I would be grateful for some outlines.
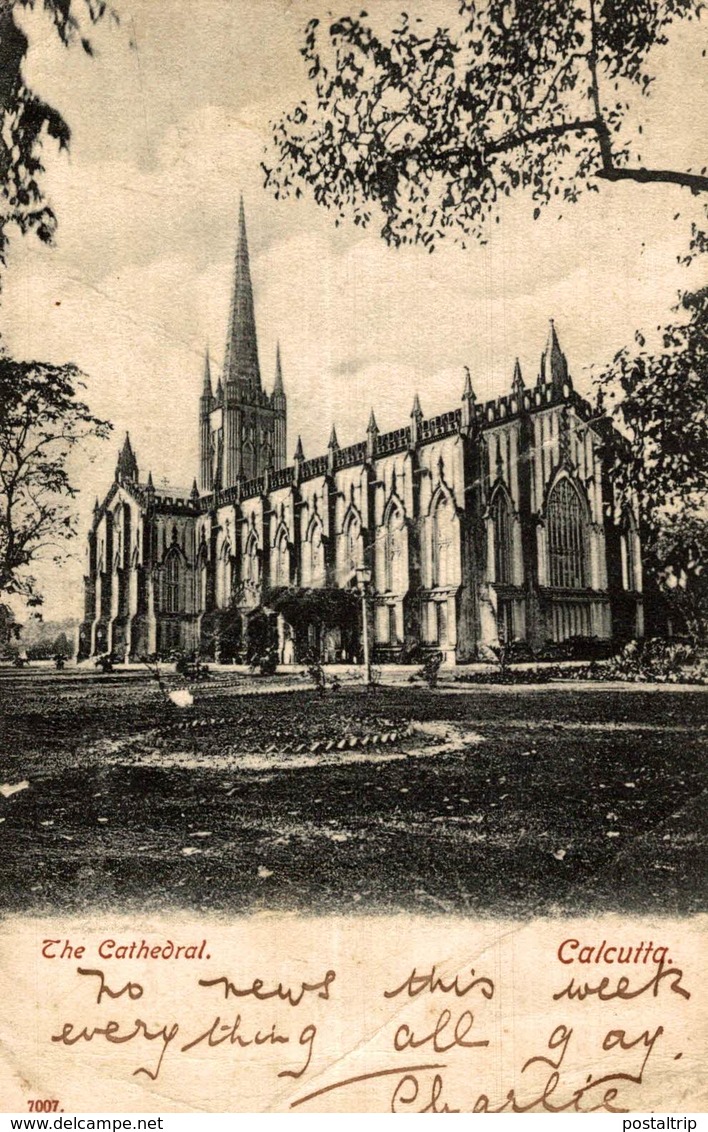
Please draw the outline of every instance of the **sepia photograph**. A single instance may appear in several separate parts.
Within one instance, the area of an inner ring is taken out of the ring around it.
[[[0,1073],[10,1112],[84,1111],[648,1111],[697,1112],[706,1101],[703,955],[708,901],[705,751],[708,722],[708,179],[706,145],[708,23],[702,0],[421,0],[323,5],[320,0],[3,0],[0,4],[0,971],[21,993],[1,1008]],[[145,992],[190,1015],[170,1028]],[[226,1076],[201,1051],[236,1046]],[[222,999],[213,1025],[197,1004]],[[377,1046],[395,1014],[393,1048]]]

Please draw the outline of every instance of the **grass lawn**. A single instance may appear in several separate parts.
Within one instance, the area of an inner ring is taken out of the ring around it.
[[[353,685],[322,697],[305,687],[261,695],[269,683],[222,675],[193,688],[194,706],[180,709],[168,703],[154,680],[139,672],[110,675],[0,668],[0,783],[30,785],[0,800],[0,909],[28,911],[178,907],[229,912],[271,908],[345,912],[402,910],[517,915],[610,911],[682,914],[706,908],[706,812],[702,801],[708,698],[702,690],[566,686],[426,690],[401,684],[370,694]]]

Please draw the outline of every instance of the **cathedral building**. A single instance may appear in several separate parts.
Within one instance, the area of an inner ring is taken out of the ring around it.
[[[200,466],[191,489],[156,487],[151,474],[143,478],[127,434],[117,462],[114,482],[102,503],[97,502],[88,539],[84,619],[80,630],[79,659],[107,653],[126,660],[185,651],[223,660],[244,659],[250,620],[266,615],[277,630],[279,660],[285,664],[314,649],[327,661],[360,656],[361,621],[352,603],[340,624],[314,617],[311,624],[288,624],[273,595],[313,596],[353,587],[363,566],[369,573],[368,617],[377,660],[394,661],[436,649],[451,663],[475,660],[490,645],[526,641],[533,647],[574,638],[630,640],[643,634],[642,569],[636,518],[617,505],[603,460],[603,436],[610,422],[594,418],[589,404],[576,392],[552,321],[536,380],[527,386],[517,360],[508,394],[479,403],[468,370],[459,402],[439,416],[427,418],[416,395],[408,423],[382,434],[372,411],[365,437],[341,448],[333,427],[325,453],[307,460],[299,438],[290,464],[287,460],[287,404],[279,349],[271,393],[263,389],[245,220],[242,203],[223,369],[215,384],[208,355],[205,360],[201,395],[196,400]]]

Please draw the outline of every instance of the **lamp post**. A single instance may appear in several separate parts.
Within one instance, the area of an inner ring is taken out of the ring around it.
[[[368,588],[372,575],[372,570],[364,565],[356,568],[357,583],[361,593],[362,601],[362,640],[364,653],[365,675],[365,683],[367,688],[371,688],[371,661],[369,644],[368,625],[367,594]]]

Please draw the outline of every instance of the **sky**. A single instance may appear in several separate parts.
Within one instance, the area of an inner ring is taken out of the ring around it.
[[[13,241],[0,304],[0,330],[5,346],[16,357],[75,363],[88,375],[86,396],[93,412],[114,422],[114,435],[75,460],[82,533],[88,529],[94,498],[107,493],[124,433],[129,429],[143,478],[190,486],[197,469],[197,409],[207,345],[217,372],[223,356],[240,192],[245,199],[263,381],[271,389],[277,341],[281,344],[288,409],[288,446],[291,454],[300,433],[307,458],[324,452],[333,421],[342,445],[363,437],[371,406],[382,431],[406,424],[417,391],[426,416],[458,406],[467,364],[481,400],[507,391],[517,354],[527,382],[535,380],[549,320],[553,316],[577,389],[589,391],[592,367],[606,362],[635,335],[668,319],[677,293],[690,279],[676,259],[685,249],[697,202],[684,190],[668,186],[605,185],[559,215],[549,209],[534,223],[529,200],[511,200],[486,245],[444,245],[432,255],[420,248],[389,249],[374,228],[335,227],[332,215],[309,200],[277,202],[263,189],[260,165],[270,120],[308,94],[300,48],[305,22],[314,14],[350,12],[349,1],[278,0],[115,0],[121,24],[106,22],[92,31],[95,56],[62,48],[39,6],[21,17],[31,41],[26,73],[32,85],[61,110],[73,132],[68,156],[46,147],[44,187],[60,221],[55,244],[48,248],[31,237]],[[654,93],[631,108],[630,127],[642,126],[642,157],[647,163],[683,169],[704,164],[708,92],[703,81],[708,20],[674,29],[667,47],[656,49]],[[39,566],[47,618],[80,615],[84,538],[65,567]],[[457,0],[404,5],[444,24],[453,17]],[[399,12],[396,0],[373,0],[378,15]]]

